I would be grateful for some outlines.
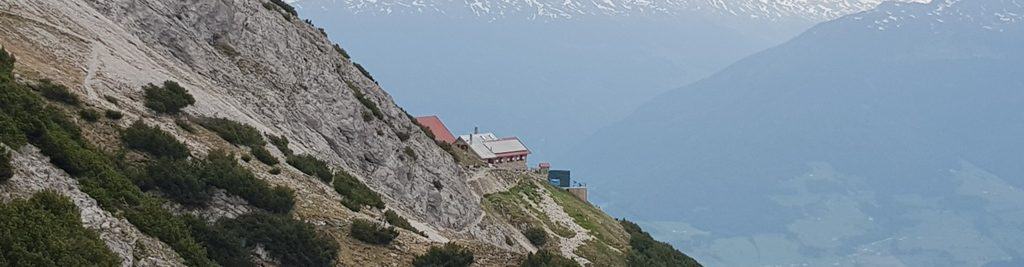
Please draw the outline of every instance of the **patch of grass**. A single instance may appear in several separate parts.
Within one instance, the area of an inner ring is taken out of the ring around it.
[[[395,212],[391,210],[387,210],[384,215],[387,222],[392,225],[401,228],[405,229],[418,234],[422,236],[426,236],[425,234],[414,227],[404,218],[399,215]]]
[[[431,247],[425,254],[417,256],[413,262],[413,266],[418,267],[468,267],[475,261],[472,251],[462,246],[453,243],[449,243],[440,247]]]
[[[11,266],[120,266],[120,259],[109,250],[98,234],[82,226],[78,207],[69,199],[53,191],[43,191],[26,200],[17,200],[4,204],[0,204],[0,234],[0,253],[0,265]]]
[[[287,157],[286,162],[297,169],[306,174],[312,176],[319,178],[322,182],[329,183],[332,181],[333,175],[330,168],[327,163],[311,155],[292,155]]]
[[[154,126],[149,126],[141,122],[141,120],[136,122],[122,132],[121,139],[127,148],[133,149],[145,152],[155,157],[162,158],[182,159],[189,157],[189,152],[187,147],[173,136]]]
[[[622,252],[614,250],[607,244],[597,239],[590,239],[582,245],[578,247],[574,253],[579,256],[585,258],[593,263],[594,266],[627,266],[626,255]],[[652,265],[656,267],[660,265]]]
[[[252,153],[255,158],[261,162],[267,165],[272,166],[278,164],[279,160],[275,157],[263,146],[252,147]]]
[[[106,118],[113,120],[119,120],[123,118],[123,113],[119,112],[121,111],[109,110],[105,110],[104,114]]]
[[[483,204],[486,209],[493,210],[495,214],[501,214],[506,220],[512,224],[527,227],[538,227],[545,226],[557,235],[566,238],[570,238],[575,237],[576,233],[561,224],[554,222],[544,213],[533,206],[540,204],[540,196],[537,191],[539,188],[532,182],[528,180],[524,180],[512,188],[505,192],[486,195]]]
[[[388,227],[382,224],[362,219],[354,219],[350,231],[350,235],[356,239],[369,244],[380,245],[386,245],[391,243],[399,234],[393,227]]]
[[[231,120],[223,118],[202,117],[197,120],[198,124],[214,132],[223,139],[234,145],[240,145],[252,147],[261,146],[266,144],[261,133],[254,127]]]
[[[593,236],[602,242],[612,247],[621,251],[628,251],[628,235],[614,218],[610,217],[600,210],[588,203],[584,202],[573,196],[564,189],[557,188],[547,183],[541,183],[541,185],[560,206],[572,217],[574,222],[584,228],[590,231]]]
[[[97,110],[87,108],[79,111],[79,117],[89,122],[97,122],[99,119],[101,115],[100,114]]]
[[[631,249],[627,259],[629,266],[669,266],[700,267],[702,265],[689,256],[677,250],[670,245],[666,243],[655,240],[646,232],[641,229],[637,224],[623,219],[619,221],[624,229],[630,236],[630,243]]]
[[[278,148],[278,150],[282,152],[286,157],[294,154],[292,150],[289,147],[289,141],[287,137],[282,135],[283,136],[276,136],[268,134],[268,138],[271,144]]]
[[[6,149],[0,147],[0,184],[8,180],[13,177],[13,168],[11,164],[10,152],[6,151]]]
[[[184,88],[174,81],[165,81],[162,86],[158,86],[150,84],[143,87],[145,99],[145,106],[157,112],[168,114],[178,114],[184,108],[195,103],[194,97]]]
[[[525,260],[519,265],[522,267],[580,267],[579,263],[573,260],[564,257],[558,254],[545,250],[541,250],[536,253],[529,254]]]
[[[333,185],[334,189],[343,197],[342,204],[351,210],[359,212],[363,206],[368,206],[382,209],[386,206],[378,193],[372,190],[356,178],[344,170],[340,170],[335,175]]]
[[[68,88],[62,85],[53,83],[52,80],[44,79],[39,81],[40,82],[32,86],[32,88],[39,92],[44,97],[50,100],[59,102],[74,106],[78,106],[82,103],[77,96],[70,92]]]

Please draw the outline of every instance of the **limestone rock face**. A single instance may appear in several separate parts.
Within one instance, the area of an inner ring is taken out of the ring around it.
[[[295,153],[314,155],[330,162],[335,169],[346,169],[384,196],[388,206],[440,232],[459,232],[472,226],[482,214],[482,209],[464,180],[466,175],[447,153],[439,148],[413,124],[408,117],[376,83],[364,75],[336,49],[324,34],[308,23],[259,0],[62,0],[7,0],[0,3],[0,45],[18,56],[21,72],[67,84],[90,105],[125,112],[124,125],[140,118],[172,132],[201,154],[210,149],[204,141],[192,139],[174,127],[170,119],[157,117],[142,105],[142,85],[169,80],[178,81],[195,96],[197,103],[185,110],[188,115],[223,117],[252,125],[266,133],[287,136]],[[383,118],[363,119],[370,110],[356,99],[355,89],[378,106]],[[434,180],[443,183],[443,189],[434,189]],[[108,96],[117,99],[117,104],[104,100]],[[408,147],[417,157],[406,156]],[[399,136],[410,135],[404,142]]]

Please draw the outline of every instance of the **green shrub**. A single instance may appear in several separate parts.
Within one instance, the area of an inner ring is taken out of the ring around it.
[[[325,183],[330,183],[333,176],[330,169],[327,164],[327,163],[311,155],[292,155],[287,157],[287,163],[304,173],[318,178]]]
[[[163,208],[159,200],[151,198],[145,198],[141,204],[125,212],[125,217],[145,234],[155,237],[160,240],[169,245],[185,260],[185,264],[189,266],[214,266],[214,262],[208,258],[206,249],[196,241],[192,235],[191,230],[183,218],[175,216]]]
[[[13,168],[11,162],[10,153],[4,150],[4,148],[0,147],[0,183],[4,182],[9,179],[13,177]]]
[[[10,54],[4,49],[0,46],[0,83],[7,83],[13,81],[12,73],[14,66],[16,60],[14,56]]]
[[[140,188],[147,190],[159,189],[162,192],[169,198],[174,201],[187,206],[204,206],[211,200],[213,193],[212,187],[208,183],[208,177],[203,173],[202,166],[196,163],[181,159],[174,160],[166,159],[162,159],[150,162],[145,171],[144,175],[138,175],[135,179]]]
[[[116,105],[119,104],[119,100],[113,96],[109,95],[105,95],[103,98],[107,101],[111,103]]]
[[[403,151],[405,155],[406,155],[412,160],[418,160],[418,157],[414,150],[410,147],[405,147]]]
[[[252,153],[255,158],[264,164],[272,166],[278,164],[279,160],[275,157],[263,146],[256,146],[252,148]]]
[[[362,112],[362,117],[364,122],[370,122],[374,120],[375,118],[373,114],[369,112],[365,111]]]
[[[353,62],[353,63],[355,66],[360,72],[362,74],[366,77],[375,82],[377,81],[374,78],[361,64]]]
[[[384,114],[377,105],[377,104],[368,98],[366,96],[363,92],[352,84],[345,81],[349,87],[353,92],[354,97],[365,107],[370,110],[371,114],[378,119],[384,120]]]
[[[243,240],[243,244],[247,244],[251,248],[260,243],[266,250],[284,266],[333,266],[339,247],[331,238],[317,234],[311,225],[297,221],[285,215],[275,215],[257,212],[240,216],[235,219],[221,222],[224,227]]]
[[[532,253],[521,263],[520,267],[581,267],[577,262],[546,250],[541,250],[536,253]]]
[[[439,181],[436,180],[432,181],[432,186],[437,190],[442,190],[444,187],[442,183]]]
[[[268,138],[271,144],[278,148],[278,150],[282,152],[283,155],[288,156],[293,155],[293,151],[289,147],[289,141],[286,136],[276,136],[268,134]]]
[[[221,225],[209,225],[204,221],[193,216],[186,216],[184,219],[190,228],[192,237],[207,249],[208,256],[222,266],[251,266],[253,267],[258,266],[253,261],[250,251],[246,246],[243,239],[239,237]]]
[[[183,159],[189,157],[189,152],[187,146],[180,142],[173,136],[154,126],[153,127],[143,124],[141,120],[134,123],[122,132],[121,138],[124,144],[128,148],[145,152],[159,158]]]
[[[198,119],[197,123],[212,131],[225,140],[235,145],[242,145],[251,147],[262,146],[266,144],[260,132],[254,127],[224,118],[218,118],[204,117]]]
[[[183,119],[179,118],[175,120],[175,124],[180,128],[184,130],[189,133],[195,133],[196,131],[194,127],[187,121]]]
[[[123,113],[119,112],[121,111],[109,110],[105,110],[104,114],[108,119],[115,120],[120,120],[122,117],[123,119]]]
[[[405,141],[409,140],[411,137],[408,133],[404,132],[396,132],[396,136],[400,139],[399,140],[404,142]]]
[[[630,236],[630,245],[631,249],[627,257],[627,262],[629,266],[673,266],[696,267],[703,266],[687,255],[677,250],[668,244],[654,240],[649,234],[641,229],[637,224],[623,219],[619,221],[622,226]]]
[[[50,158],[52,163],[76,178],[80,184],[80,189],[94,199],[104,210],[116,214],[120,214],[144,233],[157,238],[169,245],[191,266],[209,266],[214,263],[206,258],[205,249],[192,239],[187,226],[180,219],[161,207],[162,201],[142,193],[113,161],[82,138],[80,129],[68,120],[67,114],[46,104],[39,96],[31,92],[25,85],[13,82],[9,66],[14,62],[4,62],[6,53],[0,48],[0,130],[0,141],[13,147],[19,147],[27,143],[31,143],[40,149],[42,153]]]
[[[50,100],[64,103],[69,105],[76,106],[80,105],[81,102],[76,95],[70,92],[68,88],[62,85],[53,83],[51,80],[43,79],[31,87],[36,90],[44,97]]]
[[[120,266],[120,259],[109,250],[98,234],[82,226],[79,210],[70,199],[51,191],[43,191],[26,200],[17,200],[4,204],[0,204],[0,234],[0,261],[0,265],[9,266]]]
[[[547,243],[548,238],[547,234],[545,230],[539,227],[531,227],[523,231],[524,236],[530,241],[530,243],[537,247],[541,247]]]
[[[271,2],[272,3],[279,7],[286,12],[294,16],[297,16],[297,12],[296,9],[286,2],[282,0],[270,0]]]
[[[185,107],[195,103],[194,97],[184,88],[174,81],[165,81],[162,87],[150,84],[143,87],[145,99],[145,106],[155,111],[168,114],[177,114]]]
[[[241,158],[244,162],[250,162],[252,159],[253,158],[249,155],[242,155]]]
[[[339,53],[346,59],[350,59],[350,57],[346,50],[341,47],[337,44],[334,44],[333,46],[335,50]]]
[[[466,248],[453,243],[449,243],[441,247],[432,247],[424,254],[416,257],[413,262],[413,266],[418,267],[469,267],[474,261],[474,257],[472,252]]]
[[[425,234],[414,227],[404,218],[399,215],[395,212],[391,210],[387,210],[384,215],[387,222],[392,225],[401,228],[405,229],[423,236],[425,236]]]
[[[387,227],[381,224],[362,219],[354,219],[350,231],[350,235],[356,239],[369,244],[380,245],[387,245],[396,238],[399,234],[393,227]]]
[[[385,205],[381,199],[379,194],[369,188],[355,177],[343,170],[339,170],[335,176],[333,186],[335,190],[343,197],[342,204],[354,211],[360,211],[363,206],[368,206],[375,207],[379,209],[384,209]]]
[[[94,122],[98,121],[100,117],[100,113],[98,111],[91,109],[86,108],[79,111],[79,116],[83,119],[89,122]]]
[[[241,197],[252,205],[274,213],[288,213],[294,207],[294,192],[290,189],[278,186],[274,187],[264,181],[259,179],[250,171],[237,163],[233,156],[222,151],[213,151],[207,157],[204,168],[204,173],[212,185],[225,190],[229,193]]]
[[[267,172],[273,175],[277,175],[281,174],[282,170],[278,167],[273,167],[275,168],[272,168]]]

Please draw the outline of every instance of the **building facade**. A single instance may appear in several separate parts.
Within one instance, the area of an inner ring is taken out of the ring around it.
[[[472,134],[459,136],[456,140],[455,145],[461,148],[472,152],[489,164],[506,165],[515,169],[527,169],[526,162],[531,152],[522,141],[515,137],[498,138],[492,133],[476,133]]]

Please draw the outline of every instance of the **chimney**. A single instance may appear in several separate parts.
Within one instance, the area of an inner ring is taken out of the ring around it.
[[[474,135],[477,134],[479,134],[479,127],[474,127]]]

